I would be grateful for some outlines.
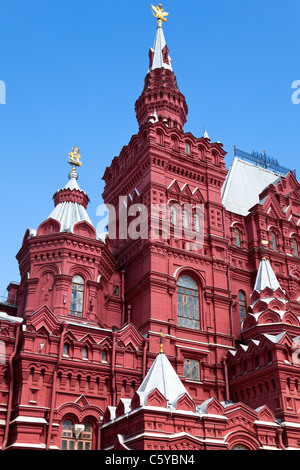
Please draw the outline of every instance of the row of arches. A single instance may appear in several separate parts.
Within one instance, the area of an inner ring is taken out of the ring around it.
[[[216,150],[212,150],[211,152],[205,148],[205,146],[200,144],[200,145],[193,144],[191,140],[185,139],[183,145],[184,153],[188,156],[196,156],[205,162],[207,153],[209,153],[213,164],[218,165],[220,164],[220,153]],[[176,151],[180,151],[181,142],[180,138],[173,134],[170,139],[171,143],[171,149]],[[161,129],[156,132],[156,140],[158,144],[164,146],[166,142],[165,143],[165,138],[164,134]]]
[[[232,391],[232,399],[236,402],[241,401],[246,403],[251,400],[255,400],[261,397],[265,398],[276,393],[277,389],[276,383],[274,377],[269,380],[265,380],[264,382],[260,382],[256,384],[246,386],[239,390]]]
[[[267,351],[261,352],[258,354],[251,354],[251,356],[247,358],[241,359],[239,361],[238,367],[233,364],[231,368],[231,374],[233,379],[237,375],[249,372],[250,370],[254,370],[273,362],[272,350]]]
[[[189,210],[185,209],[181,210],[181,206],[177,203],[170,206],[170,221],[173,226],[181,227],[181,226],[185,229],[193,230],[199,234],[203,224],[202,222],[201,224],[204,214],[199,215],[199,213],[194,210]]]
[[[233,237],[232,235],[234,245],[239,248],[243,247],[243,242],[246,240],[244,235],[245,231],[244,231],[237,222],[232,225]],[[280,235],[278,231],[272,230],[268,230],[268,248],[270,248],[274,251],[278,251],[280,243]],[[290,246],[292,250],[292,255],[298,258],[299,254],[299,242],[298,238],[294,234],[290,234]]]

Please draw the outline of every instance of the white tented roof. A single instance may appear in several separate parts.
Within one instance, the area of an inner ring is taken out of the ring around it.
[[[71,202],[62,202],[57,205],[49,216],[51,218],[60,222],[61,226],[60,231],[63,232],[73,232],[73,228],[76,223],[80,222],[85,221],[92,225],[92,223],[89,217],[85,208],[81,205],[77,203]]]
[[[226,210],[245,216],[249,214],[249,209],[260,202],[259,195],[269,184],[273,184],[280,176],[279,174],[235,157],[234,157],[225,181],[221,189],[222,203],[225,206]]]
[[[157,356],[145,378],[137,391],[141,399],[143,405],[147,405],[147,397],[154,389],[158,389],[161,394],[165,397],[169,406],[176,407],[176,403],[179,397],[185,394],[189,395],[186,389],[168,359],[164,353],[157,354]]]
[[[278,290],[276,289],[281,289],[281,287],[275,274],[268,260],[264,258],[264,259],[261,260],[257,274],[254,289],[254,291],[261,292],[267,287],[268,287],[274,291]]]
[[[79,222],[85,221],[92,225],[93,225],[89,217],[85,208],[81,204],[74,202],[69,201],[65,201],[57,204],[56,206],[49,216],[51,218],[60,222],[61,226],[60,232],[72,232],[75,224]],[[82,192],[85,194],[80,188],[77,181],[78,176],[76,172],[70,172],[69,176],[69,180],[64,189],[77,190]]]

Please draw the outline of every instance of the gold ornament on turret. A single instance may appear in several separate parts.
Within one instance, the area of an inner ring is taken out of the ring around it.
[[[161,3],[156,7],[154,7],[151,3],[152,12],[155,18],[157,18],[158,23],[158,27],[162,27],[162,22],[166,22],[167,20],[165,17],[169,15],[169,13],[165,12],[163,8]]]
[[[166,335],[161,331],[160,334],[160,353],[163,353],[163,345],[164,339]]]
[[[73,166],[73,167],[72,171],[76,171],[75,168],[82,165],[82,162],[80,161],[81,157],[79,153],[80,149],[77,147],[73,147],[72,150],[72,152],[67,155],[69,155],[69,159],[68,163]]]

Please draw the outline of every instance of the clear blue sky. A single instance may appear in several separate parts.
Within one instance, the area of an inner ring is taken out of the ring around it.
[[[133,106],[142,90],[148,64],[148,52],[154,41],[156,23],[148,0],[2,0],[0,8],[0,79],[6,83],[6,105],[0,105],[1,221],[0,241],[1,245],[0,296],[11,280],[19,280],[18,267],[15,259],[27,227],[37,228],[48,216],[54,207],[52,197],[56,190],[66,184],[69,170],[67,155],[73,146],[79,146],[83,164],[80,170],[79,185],[90,195],[89,216],[97,224],[96,209],[102,200],[104,170],[138,129]],[[299,80],[300,0],[255,0],[165,0],[162,5],[170,14],[163,28],[180,90],[185,95],[189,108],[188,121],[184,129],[201,138],[205,125],[212,141],[221,141],[228,153],[225,163],[230,164],[234,145],[246,151],[265,151],[288,167],[297,170],[300,179],[299,148],[300,105],[291,103],[292,81]]]

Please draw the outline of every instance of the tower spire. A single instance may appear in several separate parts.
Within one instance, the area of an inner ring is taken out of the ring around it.
[[[149,53],[150,59],[149,71],[154,69],[163,68],[168,69],[172,71],[171,60],[169,56],[169,52],[164,35],[162,26],[162,22],[167,22],[165,16],[169,14],[164,11],[161,4],[156,7],[151,5],[153,12],[154,16],[158,19],[156,35],[155,38],[153,48],[151,48]]]
[[[160,3],[156,8],[151,4],[153,16],[157,19],[157,28],[153,48],[150,48],[149,55],[149,66],[145,81],[143,92],[136,102],[135,107],[137,119],[140,126],[147,122],[153,120],[154,112],[158,114],[154,122],[160,121],[165,123],[169,127],[176,127],[182,130],[186,121],[188,110],[185,98],[179,90],[176,79],[171,65],[171,61],[162,26],[162,23],[167,21],[166,17],[169,13],[165,12]]]

